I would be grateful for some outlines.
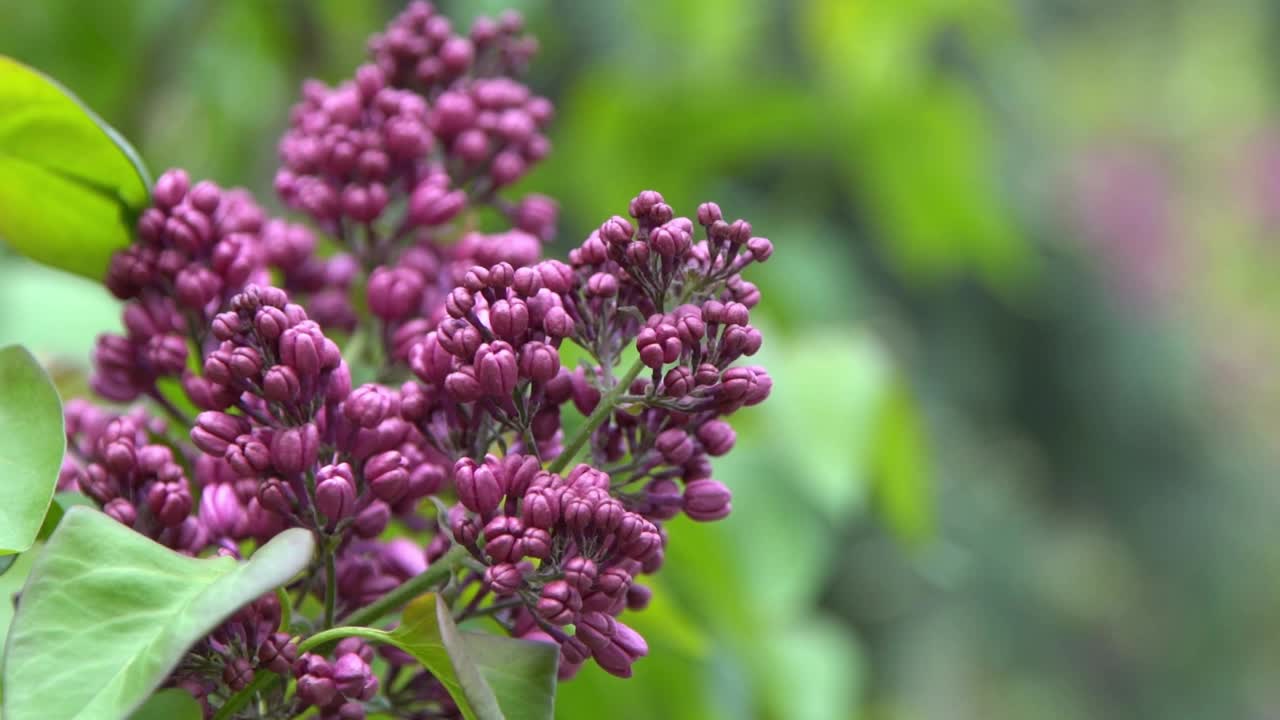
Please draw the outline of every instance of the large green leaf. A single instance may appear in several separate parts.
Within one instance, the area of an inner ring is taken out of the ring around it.
[[[286,531],[262,547],[244,564],[228,558],[194,559],[177,554],[90,508],[76,507],[69,509],[32,567],[4,651],[4,717],[8,720],[92,720],[125,717],[149,696],[191,646],[241,606],[289,580],[309,563],[315,549],[312,534],[299,528]]]
[[[94,279],[103,278],[112,252],[129,244],[134,218],[147,202],[149,177],[135,150],[68,91],[48,77],[8,57],[0,56],[0,238],[22,253],[38,261]]]
[[[392,645],[412,655],[443,684],[467,720],[548,720],[553,716],[559,651],[555,646],[458,629],[445,602],[432,592],[417,598],[406,607],[399,626],[391,632],[365,627],[334,628],[303,643],[302,649],[347,635]]]
[[[28,549],[36,537],[53,497],[65,445],[61,405],[57,392],[46,374],[26,349],[18,345],[0,349],[0,555]]]

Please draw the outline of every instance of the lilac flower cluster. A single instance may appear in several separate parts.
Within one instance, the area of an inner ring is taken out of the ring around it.
[[[563,679],[590,660],[624,678],[649,646],[619,615],[645,608],[652,593],[638,579],[662,568],[669,538],[664,524],[681,513],[696,521],[720,520],[731,512],[731,490],[713,477],[710,458],[730,452],[736,438],[727,416],[768,397],[772,381],[762,368],[737,364],[758,352],[763,340],[749,317],[761,294],[741,273],[773,252],[744,220],[728,222],[713,202],[682,218],[653,190],[638,194],[625,217],[610,217],[562,262],[541,255],[556,233],[557,205],[540,194],[509,200],[500,194],[550,150],[543,132],[552,106],[514,78],[535,49],[516,14],[480,20],[463,36],[426,3],[416,2],[370,43],[371,62],[333,89],[308,82],[281,144],[275,190],[310,226],[266,216],[243,191],[225,191],[175,170],[161,175],[133,246],[115,256],[106,284],[125,304],[125,335],[102,337],[94,353],[93,389],[110,401],[149,399],[171,419],[161,423],[137,409],[118,415],[78,402],[67,404],[68,455],[60,486],[83,491],[115,519],[183,553],[239,556],[290,526],[312,531],[321,557],[285,589],[297,608],[318,601],[324,612],[281,628],[281,600],[273,593],[246,607],[193,649],[170,683],[193,692],[211,716],[263,671],[295,683],[261,698],[270,718],[313,709],[321,718],[361,718],[375,693],[381,709],[451,718],[459,712],[444,685],[401,650],[378,648],[398,682],[372,676],[373,648],[349,639],[328,654],[298,654],[299,635],[330,627],[452,558],[457,620],[486,614],[513,636],[558,645]],[[479,210],[495,210],[510,226],[492,233],[474,230]],[[567,367],[564,343],[578,346],[589,359]],[[394,521],[405,532],[385,538]]]
[[[224,191],[209,181],[192,184],[184,170],[166,172],[157,181],[152,194],[153,204],[138,219],[137,243],[114,256],[104,283],[115,296],[127,302],[123,316],[126,335],[107,334],[99,338],[94,354],[93,390],[109,400],[126,403],[144,395],[157,397],[157,380],[184,376],[192,343],[199,346],[213,313],[248,282],[268,280],[259,234],[265,215],[244,190]]]

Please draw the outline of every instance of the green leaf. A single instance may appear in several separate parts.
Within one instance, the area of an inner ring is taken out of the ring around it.
[[[459,633],[466,653],[492,689],[507,720],[545,720],[553,716],[559,653],[556,647],[547,644],[516,640],[487,633],[464,630]]]
[[[504,717],[497,699],[478,669],[467,656],[461,637],[446,604],[434,594],[426,594],[410,603],[404,611],[401,624],[388,635],[391,642],[416,658],[443,683],[468,719],[488,720]]]
[[[878,424],[872,462],[875,501],[879,514],[899,538],[909,543],[918,543],[929,539],[933,532],[932,489],[928,450],[921,419],[905,380],[900,379],[886,398]]]
[[[71,492],[62,492],[55,495],[49,507],[42,525],[38,533],[38,539],[43,540],[47,539],[54,531],[67,511],[72,507],[79,506],[96,507],[95,503],[89,498],[81,493]]]
[[[0,237],[28,258],[100,281],[105,274],[112,253],[130,243],[134,219],[145,205],[149,194],[149,176],[136,152],[115,132],[67,90],[45,75],[8,57],[0,56]]]
[[[4,637],[7,633],[13,618],[15,607],[15,597],[21,590],[30,572],[31,567],[42,546],[38,544],[22,554],[5,556],[13,559],[12,563],[4,574],[0,576],[0,652],[3,651]]]
[[[45,372],[27,350],[19,345],[0,349],[0,489],[0,554],[20,552],[30,547],[36,537],[53,497],[65,445],[61,404],[56,390]]]
[[[34,563],[9,634],[4,661],[4,717],[8,720],[44,720],[121,718],[145,700],[181,659],[186,650],[244,604],[281,585],[307,566],[314,552],[314,540],[308,530],[289,529],[262,547],[244,564],[228,558],[195,559],[175,553],[94,510],[78,506],[69,510]]]
[[[203,709],[190,693],[180,689],[172,688],[159,691],[146,700],[146,702],[129,716],[129,720],[203,720]]]
[[[406,607],[399,626],[390,632],[364,627],[340,627],[311,637],[299,648],[304,651],[349,636],[390,644],[412,655],[440,681],[468,720],[547,720],[553,716],[559,652],[555,646],[458,629],[445,602],[432,592],[417,598]]]

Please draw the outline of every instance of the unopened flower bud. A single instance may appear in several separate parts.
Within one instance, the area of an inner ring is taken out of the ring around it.
[[[686,513],[691,519],[699,521],[712,521],[720,519],[728,515],[731,510],[731,493],[728,488],[718,481],[707,479],[700,479],[688,483],[685,489],[683,506]]]
[[[495,595],[504,596],[513,594],[519,589],[523,581],[522,574],[515,564],[509,563],[500,563],[486,568],[483,578],[485,584]]]
[[[546,584],[543,588],[536,606],[537,613],[549,622],[558,625],[566,625],[573,622],[582,605],[582,599],[577,589],[564,580],[556,580]]]
[[[288,475],[301,472],[313,466],[318,458],[320,440],[318,430],[314,424],[309,423],[300,427],[288,428],[276,432],[273,436],[271,444],[271,460],[273,465],[280,473]]]
[[[389,503],[394,503],[403,497],[408,488],[408,479],[407,462],[400,452],[393,450],[374,455],[366,461],[363,469],[364,477],[375,497]]]

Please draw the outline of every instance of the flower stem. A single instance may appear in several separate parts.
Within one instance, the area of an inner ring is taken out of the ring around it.
[[[376,642],[386,642],[388,635],[385,631],[377,630],[372,628],[352,626],[341,626],[326,630],[309,637],[298,645],[298,653],[305,653],[331,642],[343,639],[347,637],[358,637]]]
[[[343,620],[348,625],[368,626],[372,624],[447,578],[462,562],[467,556],[466,548],[456,545],[422,573],[406,581],[373,603],[352,613]]]
[[[336,570],[335,553],[326,538],[324,554],[326,577],[324,620],[324,627],[329,628],[333,626],[336,600]]]
[[[565,447],[564,451],[548,467],[549,472],[560,473],[575,458],[594,431],[607,419],[619,397],[624,394],[645,366],[641,360],[637,359],[611,390],[603,396],[595,408]]]

